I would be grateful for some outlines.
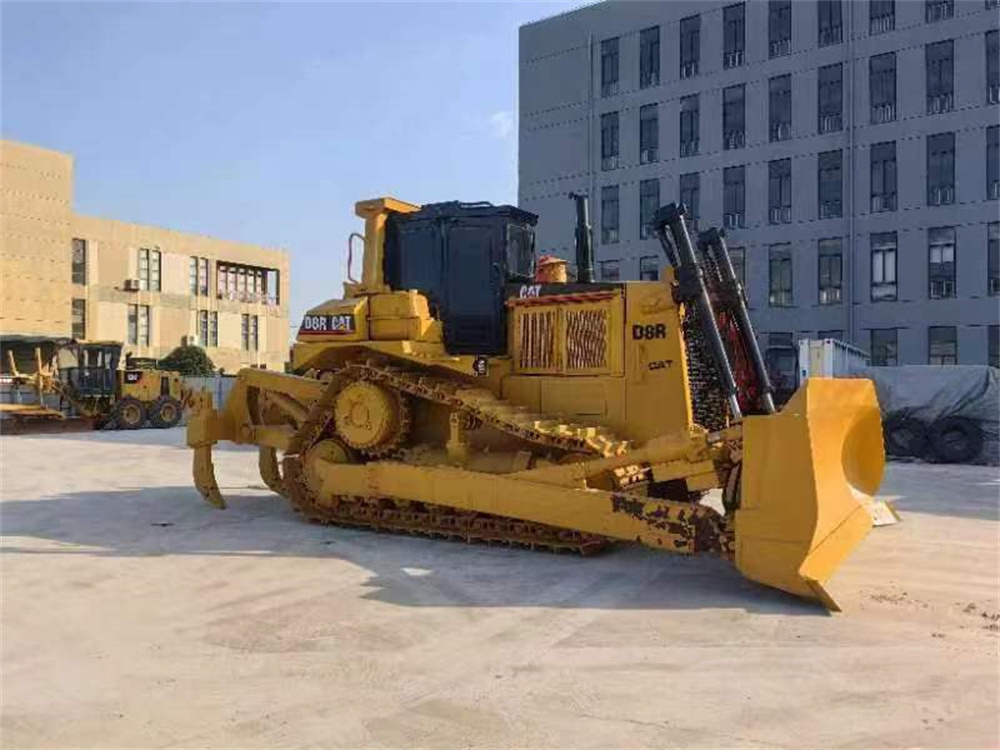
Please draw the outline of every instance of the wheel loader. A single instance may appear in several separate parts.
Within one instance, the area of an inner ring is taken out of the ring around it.
[[[40,349],[35,348],[36,370],[29,374],[19,372],[12,350],[7,351],[12,383],[18,388],[28,385],[35,393],[34,403],[0,404],[0,408],[16,425],[15,430],[25,430],[25,423],[50,422],[58,428],[65,428],[79,421],[98,428],[137,429],[147,424],[159,428],[169,428],[179,424],[190,393],[179,373],[140,365],[127,359],[122,369],[122,344],[118,342],[82,342],[72,341],[57,347],[49,364],[43,362]],[[61,408],[56,409],[44,404],[45,394],[58,395]],[[77,415],[75,419],[67,419],[67,410]]]
[[[534,215],[515,207],[453,202],[420,206],[385,197],[355,204],[366,231],[348,241],[348,273],[342,297],[321,303],[305,314],[292,353],[291,374],[243,369],[226,403],[217,409],[209,393],[194,394],[187,436],[197,489],[213,506],[226,507],[214,475],[211,447],[220,440],[257,446],[262,480],[312,522],[587,554],[620,540],[680,554],[710,553],[728,558],[748,579],[838,608],[824,584],[873,525],[862,501],[879,487],[884,463],[879,411],[872,383],[866,380],[807,379],[779,413],[722,232],[711,229],[691,240],[683,206],[669,204],[658,211],[653,225],[666,257],[660,281],[595,282],[586,196],[571,196],[576,202],[576,278],[563,284],[534,281]],[[351,240],[364,240],[361,279],[351,277]],[[721,489],[722,507],[703,498],[712,489]]]

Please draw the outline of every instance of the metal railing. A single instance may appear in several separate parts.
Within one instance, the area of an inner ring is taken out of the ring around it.
[[[896,107],[894,102],[889,104],[875,105],[871,106],[871,124],[880,124],[895,121],[896,117]]]

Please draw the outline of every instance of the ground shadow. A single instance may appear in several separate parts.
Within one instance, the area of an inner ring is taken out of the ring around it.
[[[821,606],[743,579],[729,561],[707,556],[689,558],[626,545],[592,557],[547,553],[308,524],[274,494],[230,487],[227,497],[231,507],[223,512],[208,506],[190,486],[63,494],[49,499],[4,502],[0,508],[4,555],[74,555],[148,557],[165,555],[306,557],[340,559],[369,570],[372,575],[365,598],[404,606],[545,607],[678,610],[724,608],[771,614],[826,616]]]

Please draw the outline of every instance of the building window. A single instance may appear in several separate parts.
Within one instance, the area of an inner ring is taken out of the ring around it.
[[[159,250],[154,250],[140,247],[139,251],[138,264],[140,289],[159,292],[161,289],[161,254]]]
[[[640,258],[640,280],[649,281],[655,281],[659,280],[660,270],[660,258],[656,256],[644,256]]]
[[[680,79],[688,78],[697,75],[699,71],[700,53],[700,15],[680,19]]]
[[[619,190],[618,185],[601,187],[601,235],[603,244],[617,243],[619,239]]]
[[[884,33],[895,29],[895,0],[870,0],[869,5],[869,17],[870,19],[869,30],[872,35]]]
[[[146,305],[128,305],[128,343],[140,346],[149,346],[150,340],[150,308]]]
[[[987,83],[987,101],[994,104],[1000,102],[1000,43],[998,39],[1000,32],[993,30],[987,32],[985,36]]]
[[[724,227],[729,228],[742,228],[745,224],[745,166],[740,166],[725,168],[723,173],[724,191]]]
[[[680,157],[696,155],[699,150],[699,98],[697,94],[680,98]]]
[[[786,243],[769,246],[769,305],[773,307],[789,307],[793,305],[792,269],[791,246]]]
[[[818,73],[818,132],[823,133],[835,132],[842,130],[843,88],[842,63],[820,67]]]
[[[876,366],[898,366],[898,331],[894,328],[870,330],[870,345],[871,365]]]
[[[988,225],[988,293],[993,296],[1000,294],[1000,222],[993,222]]]
[[[279,275],[277,270],[218,262],[217,267],[217,298],[244,302],[274,305],[278,304]],[[206,264],[204,282],[206,289],[208,285],[208,268]]]
[[[745,142],[745,84],[726,87],[723,91],[723,133],[724,149],[728,150],[744,148]]]
[[[987,199],[1000,199],[1000,140],[1000,126],[992,125],[987,128],[987,145],[986,154],[987,176]]]
[[[83,239],[75,238],[72,240],[71,277],[73,284],[83,285],[87,285],[87,257],[88,253],[87,242]]]
[[[925,20],[929,23],[952,18],[954,14],[954,0],[925,0]]]
[[[658,178],[641,180],[640,185],[640,238],[645,239],[651,237],[654,232],[652,223],[660,202],[660,184]]]
[[[928,292],[930,299],[951,298],[956,296],[955,227],[928,228],[929,265],[928,270],[929,288]]]
[[[792,110],[791,105],[791,74],[773,77],[769,80],[769,137],[771,142],[787,140],[791,137]]]
[[[925,46],[926,110],[928,114],[934,114],[951,111],[953,107],[954,83],[954,42],[950,39]]]
[[[950,205],[955,202],[955,166],[954,133],[942,133],[927,137],[926,147],[927,153],[927,202],[928,206]]]
[[[817,338],[822,340],[827,339],[831,339],[843,341],[844,339],[844,331],[841,329],[833,329],[831,330],[820,330],[817,334]]]
[[[957,351],[957,332],[955,326],[933,326],[928,328],[928,365],[954,365],[958,364]]]
[[[658,107],[655,103],[640,107],[640,131],[639,135],[640,163],[644,164],[658,161]]]
[[[870,239],[871,253],[871,301],[891,301],[897,299],[897,290],[896,275],[897,239],[896,232],[888,232],[872,234]]]
[[[745,249],[742,247],[733,247],[728,249],[734,272],[741,285],[745,288]]]
[[[207,296],[209,291],[209,260],[206,258],[198,258],[198,292],[200,295]]]
[[[199,344],[204,347],[208,347],[209,337],[209,311],[205,310],[200,310],[198,313],[198,318]]]
[[[618,93],[619,87],[619,39],[617,37],[601,41],[601,96],[610,96]]]
[[[724,56],[723,61],[724,69],[742,66],[745,60],[745,2],[725,7],[723,12],[724,34]]]
[[[819,201],[818,210],[820,219],[835,218],[842,218],[842,150],[821,152],[818,156],[818,185]]]
[[[1000,367],[1000,325],[993,324],[988,327],[988,364],[996,368]]]
[[[660,26],[654,26],[640,31],[640,88],[659,85],[660,63]]]
[[[894,51],[871,57],[869,63],[870,120],[872,124],[877,124],[894,121],[896,117],[896,59]]]
[[[896,211],[897,184],[896,161],[896,142],[892,141],[872,145],[870,152],[871,211],[876,212]]]
[[[688,222],[691,227],[696,229],[699,216],[700,181],[700,177],[699,173],[689,173],[680,175],[679,182],[680,201],[687,209],[687,216]]]
[[[768,190],[769,210],[768,218],[770,224],[786,224],[791,222],[791,158],[787,158],[768,162],[769,180]]]
[[[818,299],[820,305],[827,305],[838,304],[842,302],[842,242],[840,238],[818,240]]]
[[[600,275],[601,281],[616,282],[620,280],[620,260],[609,260],[599,262]]]
[[[193,296],[198,294],[198,258],[194,257],[189,257],[189,293]]]
[[[86,339],[86,299],[73,298],[72,301],[72,314],[71,318],[72,328],[71,334],[73,339],[78,341]]]
[[[792,27],[791,20],[792,4],[790,0],[769,0],[768,19],[769,43],[769,57],[772,58],[790,54],[791,48],[791,33]]]
[[[818,0],[818,47],[841,43],[843,36],[842,9],[841,0]]]
[[[258,351],[258,316],[250,314],[243,314],[241,317],[241,343],[243,351]]]
[[[619,167],[619,112],[611,112],[601,115],[601,170],[610,170]]]

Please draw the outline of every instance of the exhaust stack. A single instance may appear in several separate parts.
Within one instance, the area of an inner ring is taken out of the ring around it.
[[[575,245],[576,249],[577,281],[581,283],[591,283],[595,282],[594,271],[594,260],[592,234],[592,230],[589,219],[588,195],[581,193],[570,193],[569,197],[575,201],[576,211]]]

